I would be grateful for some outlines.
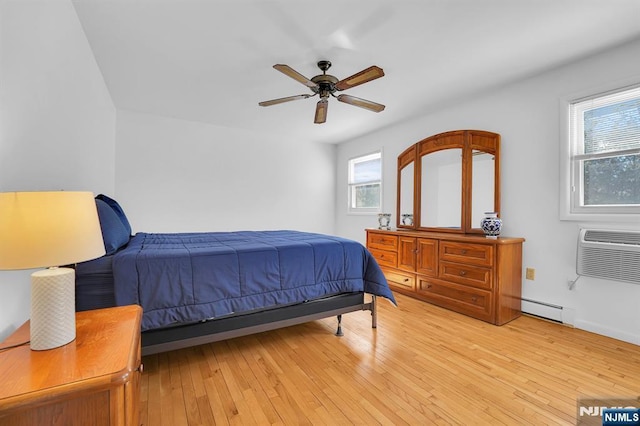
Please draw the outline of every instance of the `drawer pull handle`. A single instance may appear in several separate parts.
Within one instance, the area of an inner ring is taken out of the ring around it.
[[[475,302],[473,303],[477,302],[477,298],[478,300],[477,296],[472,296],[471,298],[472,302]]]
[[[141,374],[142,374],[144,369],[144,364],[143,366],[142,362],[136,370],[137,371]]]
[[[467,250],[466,249],[462,249],[461,252],[462,256],[463,255],[467,254]]]
[[[410,279],[406,278],[405,277],[404,282],[408,282],[409,280]]]
[[[460,270],[460,275],[463,276],[465,276],[467,272],[463,270],[461,272]]]

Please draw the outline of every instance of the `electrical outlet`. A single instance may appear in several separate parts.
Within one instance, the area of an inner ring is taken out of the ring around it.
[[[533,268],[526,268],[526,274],[525,276],[527,280],[535,280],[535,269]]]

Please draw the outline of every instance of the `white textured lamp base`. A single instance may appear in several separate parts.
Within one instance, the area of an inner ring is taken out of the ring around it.
[[[30,345],[32,350],[47,350],[62,346],[74,340],[76,336],[75,315],[75,270],[68,268],[52,268],[36,272],[31,275],[32,283],[31,292]]]

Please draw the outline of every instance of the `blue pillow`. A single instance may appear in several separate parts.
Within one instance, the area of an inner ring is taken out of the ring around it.
[[[130,224],[122,208],[118,202],[107,196],[103,194],[98,194],[95,198],[103,201],[111,207],[119,218],[127,230],[128,234],[131,235],[132,229]]]
[[[127,231],[121,220],[113,209],[105,202],[99,199],[95,199],[96,205],[100,222],[102,235],[107,256],[114,253],[120,248],[128,243],[130,236],[130,232]]]

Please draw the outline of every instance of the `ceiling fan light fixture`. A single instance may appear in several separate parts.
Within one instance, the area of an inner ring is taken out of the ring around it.
[[[346,95],[335,96],[334,92],[345,90],[384,76],[384,71],[380,68],[374,65],[340,81],[334,76],[325,73],[332,65],[330,61],[322,60],[317,63],[318,67],[323,73],[310,79],[307,78],[287,65],[283,64],[277,64],[272,67],[309,88],[314,94],[292,96],[259,102],[259,106],[269,106],[300,99],[304,99],[312,96],[319,95],[320,100],[317,104],[315,114],[314,123],[321,124],[325,122],[327,114],[329,96],[333,96],[342,102],[376,112],[381,112],[386,106],[371,101]]]

